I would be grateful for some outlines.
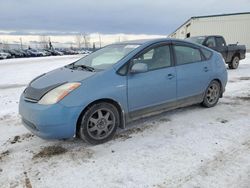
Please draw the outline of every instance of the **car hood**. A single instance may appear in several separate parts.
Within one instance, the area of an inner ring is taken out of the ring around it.
[[[60,68],[55,70],[39,76],[30,82],[30,83],[24,92],[24,96],[25,98],[35,102],[40,100],[46,93],[55,88],[65,83],[70,82],[80,82],[96,74],[96,72],[92,72],[81,70],[72,70],[68,68]]]

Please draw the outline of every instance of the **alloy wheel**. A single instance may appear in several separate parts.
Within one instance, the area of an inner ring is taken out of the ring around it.
[[[217,102],[218,99],[220,94],[220,89],[216,83],[214,83],[210,85],[207,91],[206,98],[207,98],[207,102],[211,105],[212,105]]]
[[[91,137],[94,139],[98,140],[107,138],[112,132],[115,126],[115,117],[114,113],[110,110],[106,108],[102,108],[93,112],[90,116],[87,122],[87,131],[90,137]]]

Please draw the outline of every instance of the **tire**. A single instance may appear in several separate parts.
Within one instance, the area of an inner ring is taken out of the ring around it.
[[[96,145],[99,144],[104,143],[112,139],[120,123],[120,118],[119,113],[117,109],[114,105],[105,102],[101,102],[93,105],[87,109],[87,110],[81,118],[80,124],[81,123],[78,134],[78,136],[85,141],[90,144]]]
[[[215,80],[213,80],[209,85],[207,89],[206,90],[202,104],[203,106],[208,108],[213,107],[218,103],[221,93],[221,86],[219,82]]]
[[[229,64],[229,69],[237,69],[239,65],[240,58],[236,55],[237,56],[234,56],[232,60]]]

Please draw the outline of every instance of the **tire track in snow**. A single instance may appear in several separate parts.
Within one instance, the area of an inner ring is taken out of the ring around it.
[[[234,175],[239,176],[238,181],[234,178],[230,179],[238,182],[233,182],[242,185],[242,186],[249,185],[250,170],[250,166],[248,167],[244,166],[248,169],[246,173],[242,167],[244,158],[250,158],[250,140],[246,140],[235,146],[228,149],[224,151],[220,151],[212,158],[214,159],[209,160],[192,173],[184,177],[180,177],[173,180],[166,179],[162,183],[155,186],[159,188],[166,187],[174,187],[178,188],[183,187],[219,187],[230,186],[230,181],[224,181],[229,178],[227,172],[229,168],[231,171],[235,171],[238,173]],[[236,169],[241,168],[241,173]],[[223,182],[224,186],[218,184]],[[239,182],[240,178],[242,182]],[[245,178],[241,176],[246,176]]]

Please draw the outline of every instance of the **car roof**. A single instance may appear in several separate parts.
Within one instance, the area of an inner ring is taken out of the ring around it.
[[[143,45],[148,45],[161,42],[176,42],[191,43],[189,42],[184,40],[171,38],[159,38],[157,39],[150,39],[134,40],[126,41],[115,43],[116,44],[128,44]]]

